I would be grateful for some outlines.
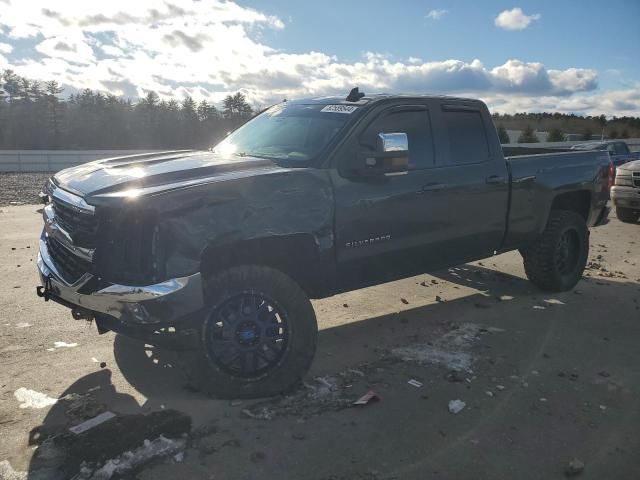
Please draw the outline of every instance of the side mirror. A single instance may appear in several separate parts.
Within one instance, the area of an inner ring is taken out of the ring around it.
[[[409,167],[409,153],[408,138],[406,133],[379,133],[377,137],[377,144],[375,152],[363,152],[359,155],[362,162],[362,174],[367,176],[407,174]]]

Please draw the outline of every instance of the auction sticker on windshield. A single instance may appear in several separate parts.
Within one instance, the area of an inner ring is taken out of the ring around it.
[[[356,110],[358,106],[348,105],[327,105],[321,109],[321,112],[339,113],[350,114]]]

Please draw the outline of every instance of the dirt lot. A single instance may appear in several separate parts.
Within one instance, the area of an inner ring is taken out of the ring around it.
[[[67,309],[35,297],[37,241],[41,222],[36,206],[0,207],[1,298],[0,341],[0,479],[43,478],[75,478],[206,479],[546,479],[563,478],[571,461],[579,478],[640,478],[640,225],[625,225],[616,220],[593,231],[589,275],[572,291],[556,295],[543,294],[525,280],[519,254],[511,253],[471,264],[314,302],[321,328],[318,354],[304,385],[287,397],[254,401],[211,400],[191,388],[182,370],[186,356],[160,350],[109,333],[98,337],[94,326],[72,320]],[[105,411],[116,413],[116,417],[82,434],[74,435],[66,429]],[[353,408],[349,404],[371,389],[381,400]],[[447,408],[452,399],[464,402],[466,407],[456,415]]]

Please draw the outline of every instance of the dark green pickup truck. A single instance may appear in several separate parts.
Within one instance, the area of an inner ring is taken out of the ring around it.
[[[287,390],[306,373],[315,353],[317,321],[309,300],[467,262],[512,250],[521,251],[527,276],[543,290],[560,291],[572,288],[581,277],[588,256],[588,228],[606,222],[613,169],[607,152],[595,151],[504,157],[488,110],[480,100],[434,96],[362,95],[355,88],[348,96],[291,101],[271,107],[229,135],[210,151],[175,151],[100,160],[61,171],[52,177],[43,190],[45,227],[41,235],[38,265],[42,280],[38,295],[71,307],[74,318],[94,318],[100,332],[113,331],[145,339],[149,343],[194,349],[198,358],[193,368],[205,389],[219,396],[246,397],[276,394]]]

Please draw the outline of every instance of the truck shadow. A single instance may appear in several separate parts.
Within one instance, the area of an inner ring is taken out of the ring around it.
[[[120,336],[114,336],[114,355],[119,370],[129,384],[147,400],[141,404],[131,395],[118,391],[111,378],[111,371],[104,369],[82,377],[67,388],[61,397],[68,397],[53,406],[41,425],[31,430],[29,444],[37,448],[30,465],[28,478],[64,478],[83,461],[101,461],[140,444],[146,438],[151,438],[169,430],[175,434],[189,432],[192,422],[200,427],[221,417],[228,418],[238,429],[241,413],[229,401],[211,399],[192,388],[183,368],[188,364],[188,354],[160,349]],[[319,330],[317,355],[308,378],[329,375],[370,362],[374,362],[394,347],[432,339],[434,331],[465,322],[476,322],[483,325],[499,324],[508,329],[509,319],[547,301],[552,297],[536,289],[526,279],[474,265],[463,265],[431,274],[440,282],[447,282],[459,287],[470,287],[479,291],[455,299],[422,305],[385,315],[365,318],[338,326]],[[593,278],[582,280],[576,289],[592,289],[602,305],[612,304],[622,298],[635,299],[640,291],[638,283]],[[104,410],[114,411],[121,419],[118,427],[105,433],[97,427],[91,436],[81,437],[82,443],[68,436],[67,428]],[[579,305],[579,296],[572,292],[553,295],[563,306],[546,308],[562,308],[565,315],[577,315],[573,305]],[[536,317],[543,331],[538,337],[545,337],[544,329],[553,329],[553,320]],[[424,287],[425,297],[433,298],[433,287]],[[160,410],[163,416],[149,421],[148,416]],[[533,342],[527,349],[534,352],[541,347]],[[136,434],[125,435],[128,430]]]

